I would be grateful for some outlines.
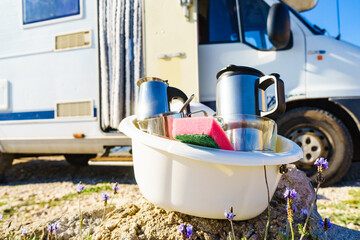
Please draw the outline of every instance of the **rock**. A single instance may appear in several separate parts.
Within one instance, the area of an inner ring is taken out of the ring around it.
[[[254,233],[253,229],[252,231],[251,229],[245,236],[245,238],[250,238]]]
[[[182,239],[178,229],[180,223],[189,224],[193,225],[193,239],[229,239],[231,232],[230,222],[227,220],[222,220],[208,219],[191,216],[177,212],[167,211],[155,206],[143,198],[137,205],[124,205],[111,213],[107,220],[98,227],[94,239]],[[287,201],[282,197],[286,187],[295,189],[298,193],[294,203],[299,210],[294,216],[294,221],[293,225],[296,239],[300,238],[297,227],[298,223],[304,223],[305,217],[301,215],[301,209],[309,209],[315,193],[310,181],[304,173],[291,166],[287,174],[283,175],[270,204],[271,218],[268,239],[281,239],[278,232],[286,232],[286,227],[287,219],[285,207]],[[233,222],[236,238],[240,239],[245,236],[248,239],[264,239],[264,237],[268,216],[266,210],[256,218],[250,220]],[[311,217],[311,231],[318,235],[320,239],[324,236],[324,232],[318,224],[320,216],[317,212],[315,207]],[[236,209],[234,211],[236,215]]]
[[[282,198],[287,186],[291,189],[295,189],[297,193],[298,197],[294,201],[294,203],[299,210],[304,209],[309,209],[312,202],[315,196],[315,192],[311,182],[309,178],[307,178],[305,173],[297,169],[296,169],[295,165],[289,165],[288,169],[288,173],[283,175],[278,185],[277,190],[275,194],[277,198]]]
[[[107,229],[111,231],[115,229],[115,228],[119,222],[120,221],[116,219],[112,219],[112,220],[107,221],[105,226],[106,228]]]
[[[258,235],[255,234],[253,235],[248,239],[250,240],[254,240],[258,239]]]

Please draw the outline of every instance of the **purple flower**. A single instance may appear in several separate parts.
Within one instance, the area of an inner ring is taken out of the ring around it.
[[[59,226],[60,225],[56,222],[52,224],[52,228],[53,232],[56,232],[58,230]]]
[[[182,235],[183,235],[187,238],[185,239],[190,239],[193,233],[193,226],[190,224],[187,225],[187,226],[183,223],[181,223],[178,229]]]
[[[297,212],[297,208],[295,204],[293,204],[293,213],[296,213]]]
[[[103,192],[102,195],[102,200],[104,203],[106,207],[107,204],[108,199],[109,201],[109,196],[107,192]]]
[[[49,232],[53,232],[53,233],[57,231],[59,227],[59,224],[56,222],[48,226],[48,230]]]
[[[119,189],[119,187],[118,183],[114,183],[112,187],[112,188],[114,192],[115,195],[118,191]]]
[[[293,211],[291,212],[296,213],[297,212],[297,208],[295,204],[292,205],[292,209]],[[287,204],[285,208],[287,211],[288,206]]]
[[[190,223],[186,228],[186,238],[190,239],[193,233],[193,227]]]
[[[330,221],[330,219],[326,218],[325,219],[325,223],[321,218],[319,221],[320,226],[325,230],[323,231],[326,231],[332,227],[333,225]]]
[[[85,186],[81,184],[81,182],[77,185],[76,189],[79,194],[84,190]]]
[[[109,198],[109,196],[107,192],[103,192],[102,195],[102,199],[104,202],[108,200]]]
[[[318,158],[315,162],[314,165],[316,165],[318,167],[322,167],[323,170],[326,170],[328,167],[328,163],[326,159],[322,158]]]
[[[182,234],[183,234],[184,230],[185,232],[185,228],[186,228],[184,223],[181,223],[178,229]]]
[[[302,215],[306,217],[307,217],[309,213],[307,209],[302,209],[301,212]]]
[[[291,190],[288,188],[286,188],[286,191],[284,193],[284,198],[288,199],[289,198],[295,199],[297,195],[297,191],[296,193],[295,189],[291,189]]]
[[[4,215],[0,214],[0,221],[3,220],[3,216]]]
[[[57,222],[54,223],[50,225],[48,225],[47,230],[52,233],[57,231],[59,227],[59,226]]]
[[[24,235],[28,234],[27,233],[27,229],[23,229],[21,234]]]
[[[285,199],[289,198],[290,192],[289,188],[286,188],[285,193],[284,191],[284,195],[283,193]]]
[[[233,220],[233,218],[237,215],[233,214],[233,208],[231,207],[229,212],[226,210],[225,209],[224,216],[229,220]]]

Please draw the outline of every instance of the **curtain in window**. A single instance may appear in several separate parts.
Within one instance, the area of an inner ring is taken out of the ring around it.
[[[101,101],[101,118],[102,128],[105,130],[117,129],[121,120],[125,117],[134,114],[134,108],[137,101],[137,96],[138,90],[135,82],[143,76],[142,31],[142,0],[101,0],[99,3],[99,27],[100,43]]]

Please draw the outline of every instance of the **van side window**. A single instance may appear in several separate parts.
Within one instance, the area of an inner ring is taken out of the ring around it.
[[[242,30],[244,42],[258,49],[263,50],[268,50],[274,47],[268,38],[267,31],[267,20],[268,14],[270,7],[262,0],[239,0],[240,4],[240,7]]]
[[[218,43],[239,42],[239,32],[237,14],[236,8],[236,4],[235,0],[199,0],[198,4],[199,44]]]
[[[22,0],[23,20],[24,25],[38,22],[56,19],[71,16],[80,14],[80,0]]]

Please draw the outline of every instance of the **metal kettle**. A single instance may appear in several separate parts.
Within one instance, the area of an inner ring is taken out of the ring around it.
[[[170,104],[171,100],[175,99],[179,99],[184,102],[188,99],[185,93],[178,88],[170,87],[167,80],[163,80],[159,78],[153,77],[146,77],[138,80],[137,84],[139,88],[139,95],[137,109],[137,120],[143,120],[149,117],[159,114],[170,112]],[[190,106],[188,105],[186,109],[186,113],[190,113]]]
[[[285,101],[284,84],[279,75],[277,74],[264,75],[261,71],[253,68],[243,66],[229,65],[217,73],[216,94],[216,109],[217,115],[242,114],[256,115],[259,116],[274,119],[285,112]],[[275,88],[275,106],[270,111],[266,111],[266,102],[264,91],[274,83]]]

